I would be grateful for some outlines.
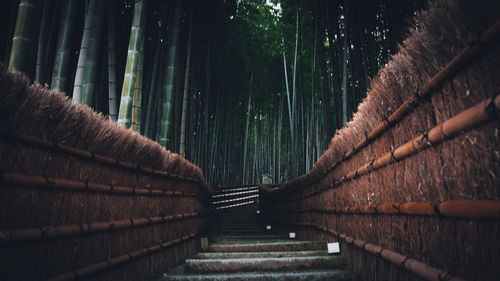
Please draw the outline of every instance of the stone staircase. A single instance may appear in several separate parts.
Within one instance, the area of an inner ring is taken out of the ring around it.
[[[325,243],[316,241],[300,241],[273,235],[267,230],[263,219],[257,213],[258,205],[249,205],[220,212],[216,218],[215,225],[218,231],[210,241],[208,247],[204,251],[189,259],[181,266],[175,268],[163,275],[162,281],[175,280],[300,280],[320,280],[349,281],[358,280],[358,274],[351,272],[345,271],[345,259],[341,256],[328,255]]]

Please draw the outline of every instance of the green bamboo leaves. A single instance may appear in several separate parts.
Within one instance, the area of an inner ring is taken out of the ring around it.
[[[131,124],[132,109],[134,90],[136,83],[137,66],[138,67],[142,41],[144,40],[145,8],[145,0],[136,0],[135,2],[134,13],[130,37],[127,59],[120,103],[119,113],[117,122],[124,127],[128,128]]]

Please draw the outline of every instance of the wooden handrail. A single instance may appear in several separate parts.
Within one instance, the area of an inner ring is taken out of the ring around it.
[[[369,205],[365,205],[351,206],[339,208],[313,208],[294,210],[293,209],[274,212],[274,214],[291,213],[306,213],[313,212],[320,213],[343,214],[357,214],[380,215],[404,215],[427,216],[441,216],[455,218],[480,219],[496,219],[500,218],[500,200],[449,200],[433,202],[428,201],[424,202],[388,203]]]
[[[151,225],[170,222],[172,221],[199,217],[201,216],[199,212],[194,212],[192,213],[186,213],[161,216],[125,219],[114,221],[108,221],[78,224],[74,225],[47,226],[43,226],[36,228],[30,228],[10,230],[0,230],[0,243],[13,242],[20,242],[42,240],[79,236],[102,232],[107,232]]]
[[[170,191],[162,189],[139,187],[127,187],[110,184],[102,184],[85,181],[51,177],[29,175],[7,172],[0,172],[0,182],[3,185],[12,185],[10,186],[20,185],[38,188],[49,188],[76,191],[101,192],[115,194],[142,195],[147,196],[192,197],[196,197],[198,193],[178,191]]]

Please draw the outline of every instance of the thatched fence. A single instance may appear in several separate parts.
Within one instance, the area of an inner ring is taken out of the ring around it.
[[[63,94],[33,85],[22,75],[8,72],[1,66],[0,76],[0,280],[145,280],[152,279],[199,250],[198,236],[208,222],[210,210],[210,191],[199,168],[134,132],[121,128],[85,106],[74,104]]]
[[[342,241],[341,247],[352,269],[360,271],[364,280],[500,280],[498,261],[500,257],[500,111],[500,3],[493,1],[430,1],[428,10],[418,14],[413,28],[397,53],[372,83],[371,89],[352,121],[333,138],[330,147],[308,174],[282,184],[277,188],[261,186],[261,203],[265,214],[280,232],[295,231],[298,238]]]

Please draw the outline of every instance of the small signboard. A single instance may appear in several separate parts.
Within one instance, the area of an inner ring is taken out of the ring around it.
[[[267,230],[271,230],[271,225],[267,225],[266,228]]]
[[[328,254],[331,254],[336,255],[340,254],[340,246],[339,242],[332,242],[334,243],[329,243],[327,244],[328,250]]]
[[[295,232],[290,232],[289,235],[290,240],[291,239],[295,239],[296,235]]]

